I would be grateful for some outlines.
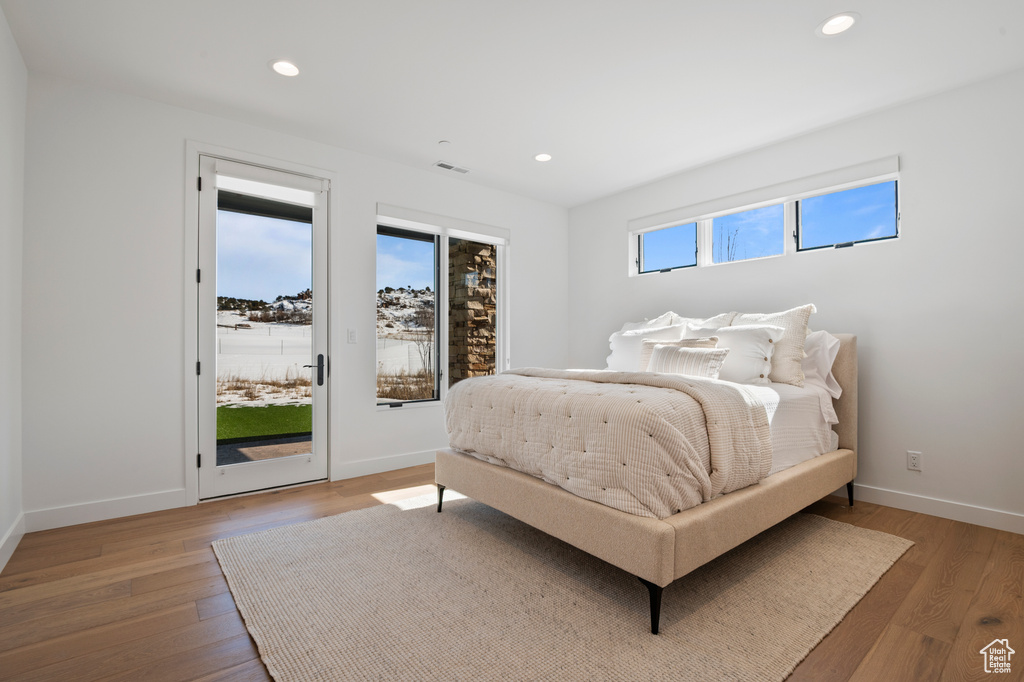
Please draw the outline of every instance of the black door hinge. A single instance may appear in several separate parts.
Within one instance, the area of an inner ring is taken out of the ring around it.
[[[201,282],[201,270],[197,268],[196,275],[196,282],[199,283]]]
[[[197,176],[197,191],[202,191],[202,180],[201,176]]]
[[[201,365],[200,361],[196,361],[196,374],[197,376],[201,374],[201,368],[200,370]]]
[[[197,453],[197,457],[196,464],[197,468],[201,468],[201,453]]]

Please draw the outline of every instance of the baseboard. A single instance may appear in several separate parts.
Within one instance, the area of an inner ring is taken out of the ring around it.
[[[182,489],[146,494],[30,511],[24,512],[26,533],[116,518],[186,506],[186,491]]]
[[[25,533],[25,516],[22,512],[0,540],[0,571],[2,571],[13,554],[18,544]]]
[[[368,459],[337,463],[332,462],[331,471],[331,480],[334,481],[368,475],[381,473],[418,465],[433,463],[436,450],[432,450]]]
[[[854,501],[860,500],[867,502],[987,527],[1024,535],[1024,515],[961,503],[854,483]],[[846,499],[846,488],[834,492],[835,496]]]

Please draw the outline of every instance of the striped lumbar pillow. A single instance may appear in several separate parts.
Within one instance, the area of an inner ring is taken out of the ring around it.
[[[668,345],[658,344],[654,346],[648,368],[652,372],[679,374],[689,376],[717,379],[729,350],[713,348],[691,348]]]
[[[684,339],[677,341],[668,341],[653,339],[644,339],[642,343],[642,348],[640,358],[640,371],[653,371],[648,368],[651,356],[655,346],[661,345],[690,348],[716,348],[719,338],[714,336],[710,336],[705,338],[696,338]]]

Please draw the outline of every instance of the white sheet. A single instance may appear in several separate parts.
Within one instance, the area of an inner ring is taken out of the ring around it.
[[[768,387],[749,386],[767,404],[773,450],[773,460],[769,475],[779,472],[817,456],[836,449],[837,440],[831,426],[838,422],[832,403],[831,397],[824,388],[816,385],[807,385],[801,388],[787,384],[773,383]]]

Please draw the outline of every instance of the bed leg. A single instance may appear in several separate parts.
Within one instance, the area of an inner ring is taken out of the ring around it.
[[[650,598],[651,630],[652,634],[658,634],[659,630],[662,595],[664,588],[655,584],[638,577],[639,581],[647,588]]]
[[[846,483],[847,495],[848,493],[849,506],[852,508],[854,505],[854,494],[853,481]]]
[[[446,487],[440,484],[436,484],[438,497],[437,512],[441,513],[442,509],[443,495]]]

